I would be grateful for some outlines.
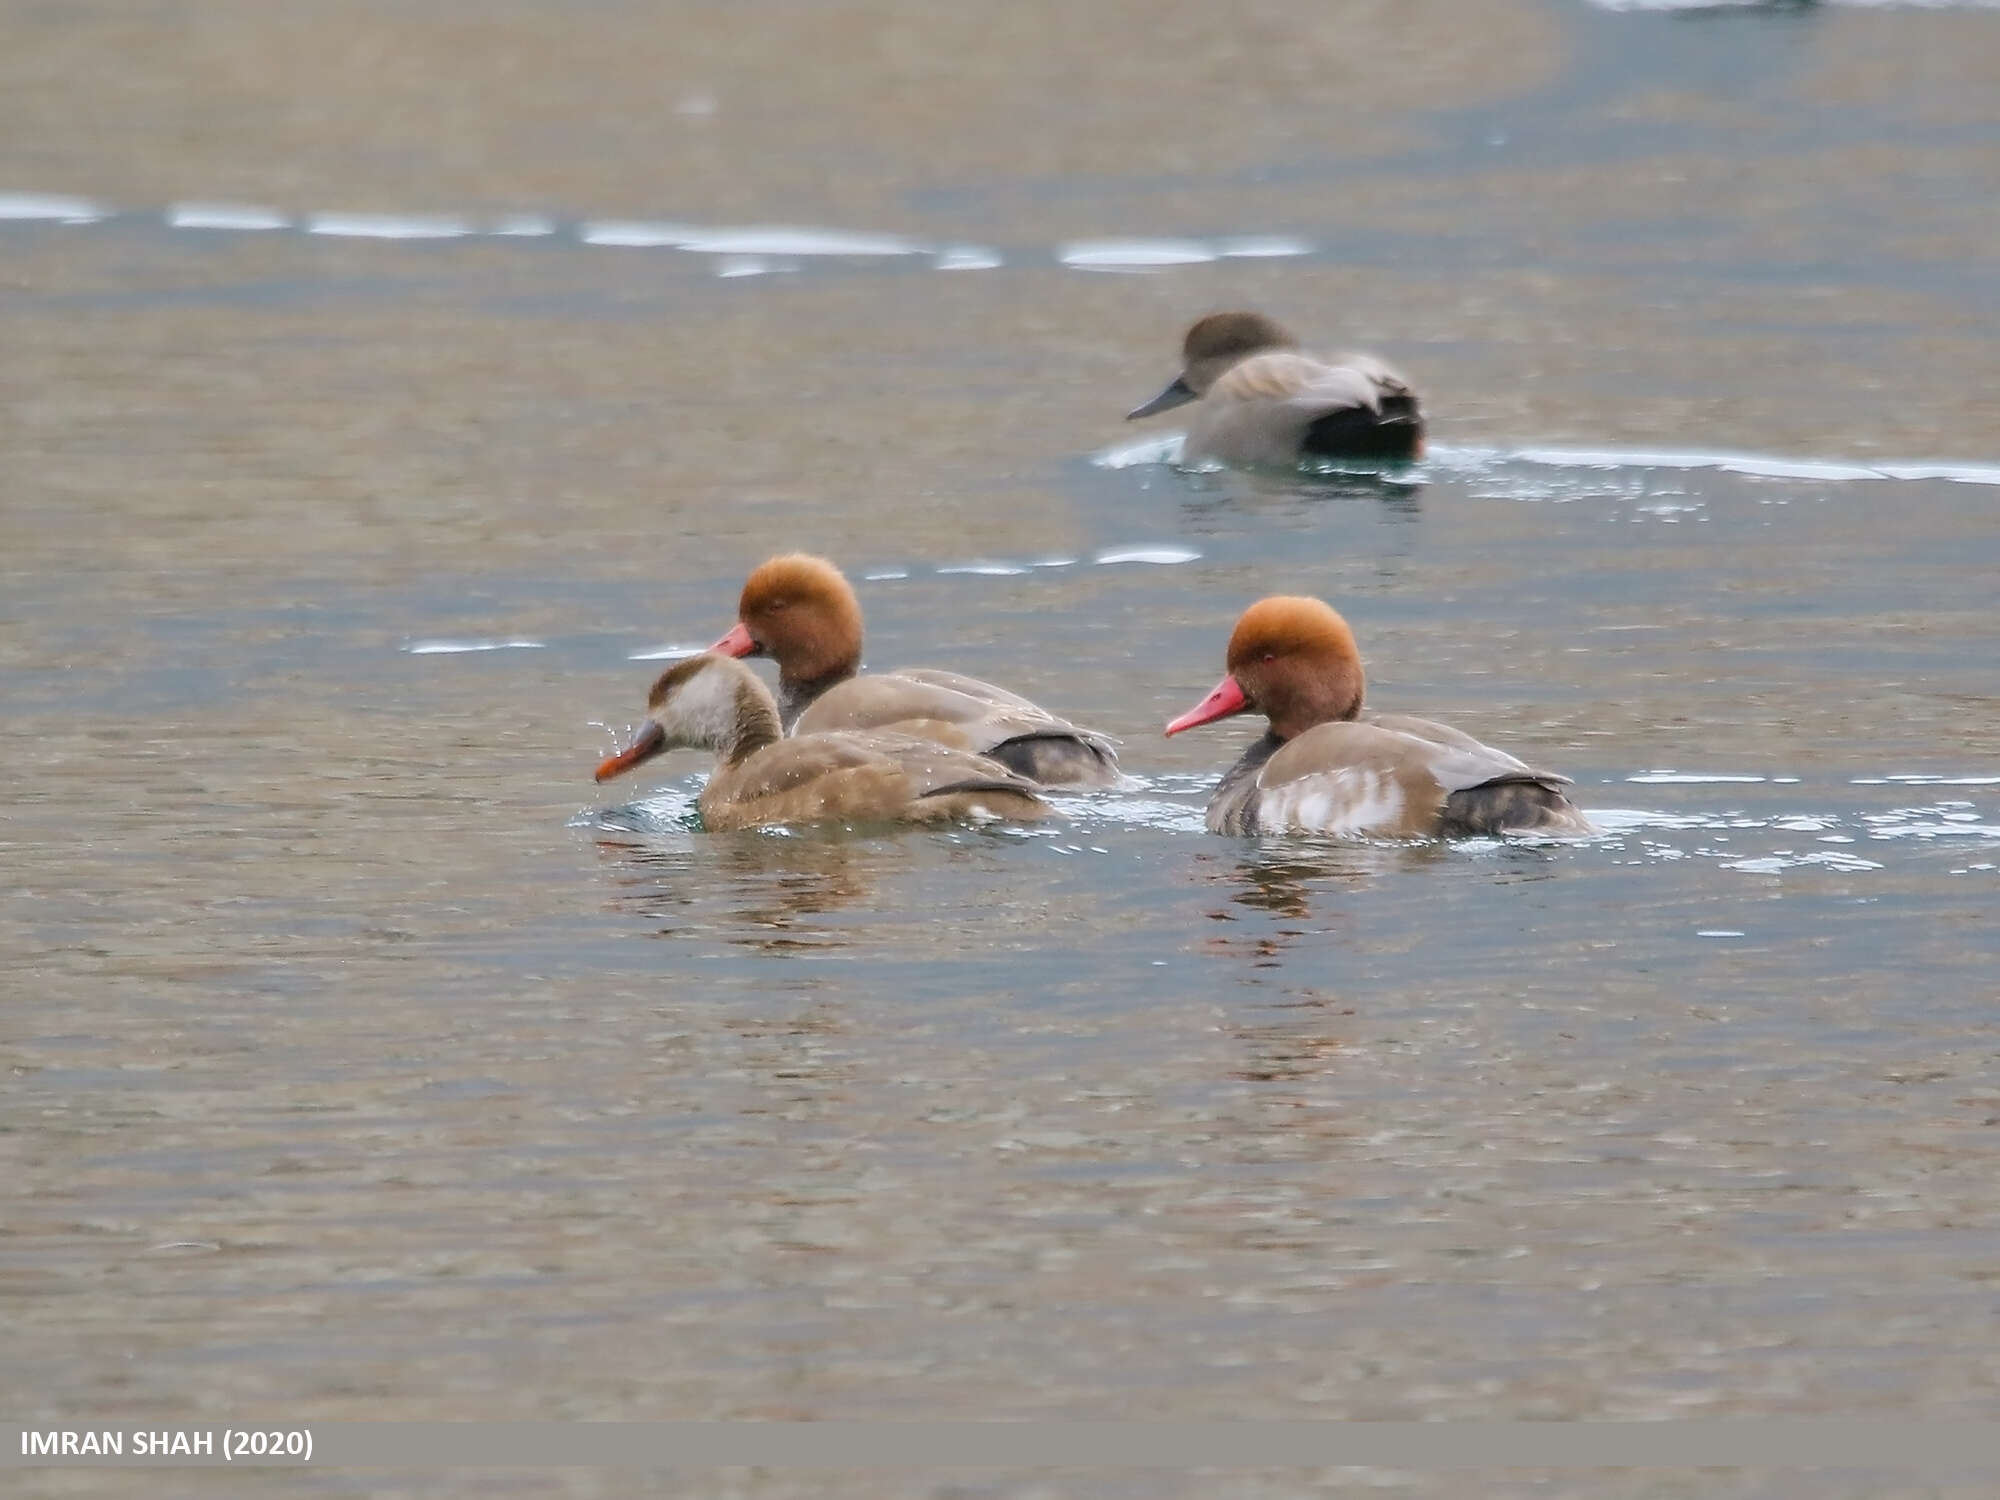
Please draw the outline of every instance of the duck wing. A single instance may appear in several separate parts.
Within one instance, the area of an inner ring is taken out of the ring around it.
[[[1412,457],[1421,444],[1421,419],[1415,394],[1397,373],[1374,356],[1353,353],[1330,362],[1293,351],[1273,351],[1243,360],[1220,376],[1204,399],[1188,435],[1184,456],[1254,464],[1293,464],[1303,455]]]
[[[999,759],[1015,771],[1045,784],[1113,784],[1119,779],[1114,740],[1078,726],[1001,687],[949,671],[919,668],[853,677],[824,693],[800,716],[793,733],[889,729]]]
[[[1585,831],[1589,826],[1563,793],[1564,778],[1533,770],[1518,759],[1446,726],[1399,716],[1384,716],[1368,720],[1321,724],[1290,740],[1269,757],[1255,775],[1254,806],[1248,810],[1257,831],[1311,832],[1351,838],[1457,837],[1534,829]]]
[[[931,822],[975,816],[1033,819],[1044,811],[1033,785],[997,762],[920,737],[883,733],[813,733],[777,741],[735,766],[719,767],[700,799],[705,824],[715,829],[837,822]]]

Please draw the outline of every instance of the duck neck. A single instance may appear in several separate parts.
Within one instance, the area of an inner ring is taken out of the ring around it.
[[[781,674],[778,692],[778,710],[783,729],[789,731],[803,713],[823,694],[856,675],[858,662],[850,659],[813,678],[792,677]]]
[[[1312,707],[1295,708],[1280,715],[1273,715],[1270,720],[1269,735],[1276,743],[1281,744],[1323,723],[1351,721],[1361,717],[1361,703],[1356,699],[1341,711],[1335,712],[1320,711]]]
[[[766,691],[758,690],[758,685],[746,683],[746,690],[737,694],[733,723],[728,733],[716,747],[718,756],[724,764],[733,766],[783,737],[783,727],[778,710]]]
[[[1366,681],[1358,659],[1333,663],[1328,666],[1285,664],[1260,681],[1256,698],[1270,722],[1270,730],[1282,743],[1322,723],[1354,720],[1362,713]]]

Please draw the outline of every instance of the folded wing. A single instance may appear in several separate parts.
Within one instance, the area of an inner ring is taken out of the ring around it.
[[[1293,464],[1303,455],[1411,457],[1421,445],[1422,425],[1416,397],[1401,377],[1374,356],[1353,353],[1329,362],[1293,351],[1275,351],[1248,358],[1226,371],[1209,391],[1189,431],[1185,454],[1236,463]]]
[[[1033,784],[993,760],[916,736],[886,733],[833,732],[776,741],[738,766],[720,767],[700,798],[705,823],[714,830],[836,821],[932,822],[981,817],[1025,820],[1039,817],[1045,809]]]
[[[1254,789],[1238,785],[1235,806],[1224,813],[1236,827],[1217,825],[1220,797],[1211,805],[1210,826],[1220,831],[1291,831],[1357,838],[1458,837],[1534,830],[1584,832],[1590,827],[1562,792],[1565,778],[1534,770],[1516,758],[1446,726],[1400,716],[1320,724],[1277,748],[1255,773]]]
[[[1046,785],[1106,785],[1118,781],[1114,741],[1052,714],[1024,698],[992,684],[947,671],[922,668],[856,676],[823,693],[798,719],[793,734],[882,730],[908,734],[997,759],[1017,773]]]

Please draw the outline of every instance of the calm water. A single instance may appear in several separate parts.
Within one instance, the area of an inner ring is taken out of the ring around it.
[[[39,1423],[287,1419],[1022,1416],[1411,1418],[2000,1414],[1996,908],[2000,908],[2000,345],[1991,206],[2000,187],[2000,11],[1829,6],[1686,13],[1541,3],[1325,8],[497,5],[274,7],[229,1],[132,9],[0,5],[1,739],[14,790],[1,809],[3,1406]],[[660,655],[719,635],[749,565],[802,544],[848,565],[869,615],[869,660],[988,674],[1120,736],[1134,781],[1027,833],[707,836],[689,826],[698,756],[598,790],[589,771],[638,713]],[[1237,610],[1268,591],[1318,592],[1355,622],[1381,709],[1433,714],[1573,777],[1605,834],[1576,844],[1368,847],[1207,837],[1199,811],[1249,731],[1157,732],[1213,682]],[[1159,386],[1191,315],[1239,303],[1397,360],[1431,395],[1438,451],[1396,475],[1186,475],[1118,415]],[[713,1494],[1217,1495],[1217,1477],[1023,1472],[1012,1476],[735,1476]],[[1947,1493],[1879,1476],[1687,1472],[1482,1479],[1482,1496],[1896,1496]],[[632,1493],[627,1477],[292,1475],[305,1494]],[[1473,1494],[1449,1475],[1231,1475],[1227,1494]],[[150,1495],[270,1492],[272,1477],[148,1475]],[[111,1475],[32,1475],[26,1494],[126,1493]]]

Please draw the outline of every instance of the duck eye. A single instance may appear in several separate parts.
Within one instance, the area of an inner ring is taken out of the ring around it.
[[[1261,660],[1268,663],[1276,661],[1276,652],[1266,652]]]

